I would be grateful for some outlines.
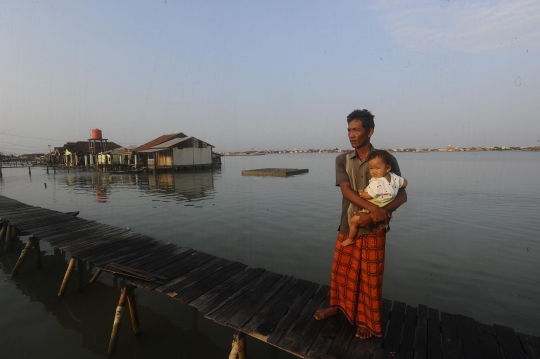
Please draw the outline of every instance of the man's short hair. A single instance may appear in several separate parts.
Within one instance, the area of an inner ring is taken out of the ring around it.
[[[369,129],[374,129],[375,126],[374,121],[374,116],[369,110],[365,109],[362,110],[356,109],[347,116],[347,123],[349,123],[354,120],[360,120],[362,123],[363,128],[367,131],[371,130]]]
[[[366,161],[370,161],[373,159],[377,158],[381,159],[384,164],[391,167],[392,157],[389,152],[388,152],[384,150],[374,150],[370,152],[366,158]]]

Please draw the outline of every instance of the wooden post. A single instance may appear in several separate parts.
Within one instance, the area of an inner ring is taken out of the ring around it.
[[[233,336],[232,348],[231,352],[229,356],[229,359],[247,359],[246,350],[245,338],[245,334],[244,333],[240,331],[236,331],[234,335]]]
[[[11,241],[10,246],[12,246],[13,242],[17,237],[17,228],[13,225],[11,226],[12,230],[11,237]]]
[[[8,252],[11,246],[11,237],[12,231],[10,225],[8,221],[6,224],[7,227],[5,237],[4,252]]]
[[[99,277],[102,274],[103,270],[104,269],[98,268],[96,272],[92,277],[89,282],[89,284],[94,283]]]
[[[27,254],[29,249],[32,245],[32,241],[33,240],[29,239],[26,245],[23,249],[20,256],[13,269],[11,274],[11,278],[12,278],[17,275],[18,272]]]
[[[39,239],[33,237],[29,240],[33,243],[35,254],[35,259],[36,265],[38,269],[42,268],[42,263],[40,249]]]
[[[137,306],[136,300],[134,292],[134,287],[130,285],[131,286],[128,286],[127,296],[130,313],[131,318],[132,322],[132,326],[134,334],[136,335],[140,333],[140,324]]]
[[[31,177],[31,166],[28,167],[29,174]]]
[[[49,167],[47,163],[46,169],[46,173],[49,174]]]
[[[0,231],[0,242],[3,239],[6,233],[7,225],[7,223],[2,223],[2,229]]]
[[[82,259],[78,259],[78,263],[77,268],[78,268],[77,283],[77,289],[80,290],[82,289],[83,285],[83,284],[84,264]]]
[[[111,336],[108,351],[108,353],[111,354],[114,352],[118,339],[118,335],[120,328],[121,320],[126,300],[128,289],[127,291],[127,287],[123,287],[121,293],[120,298],[116,310]]]
[[[64,294],[70,277],[72,271],[74,266],[75,266],[76,258],[74,257],[73,256],[70,260],[65,276],[60,288],[58,295],[60,297]]]

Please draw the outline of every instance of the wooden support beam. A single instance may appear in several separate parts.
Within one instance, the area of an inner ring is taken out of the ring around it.
[[[76,258],[74,257],[73,256],[70,260],[66,273],[60,288],[58,295],[60,297],[64,294],[70,277],[74,266],[75,266]]]
[[[83,260],[79,258],[77,261],[77,269],[78,267],[77,276],[77,289],[80,290],[82,289],[83,285],[84,264]]]
[[[95,282],[103,272],[103,269],[99,268],[98,268],[96,272],[92,277],[89,282],[89,284],[91,284]]]
[[[2,227],[0,231],[0,242],[5,236],[8,224],[3,222]]]
[[[237,330],[233,336],[232,348],[231,352],[229,356],[229,359],[245,359],[247,358],[246,343],[246,335],[242,332]]]
[[[11,278],[12,278],[17,275],[18,272],[28,252],[28,251],[32,245],[32,241],[30,240],[29,239],[26,245],[21,252],[21,254],[13,269],[11,274]]]
[[[118,339],[118,336],[120,328],[121,321],[128,291],[127,287],[122,288],[120,297],[116,311],[110,340],[108,351],[109,354],[111,354],[115,351]]]
[[[136,299],[134,292],[134,287],[132,286],[128,286],[127,292],[127,296],[130,314],[132,322],[132,326],[134,334],[136,335],[140,333],[141,332],[140,328],[140,324],[137,306]]]
[[[5,237],[4,252],[8,252],[11,246],[11,244],[12,238],[11,240],[12,233],[11,226],[8,221],[7,223],[7,227]]]
[[[35,254],[35,259],[36,265],[38,269],[42,268],[42,261],[41,257],[40,248],[39,239],[32,237],[29,241],[33,243]]]

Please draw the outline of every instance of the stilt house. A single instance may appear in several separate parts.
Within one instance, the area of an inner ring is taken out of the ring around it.
[[[174,133],[161,136],[133,150],[146,160],[147,167],[152,170],[165,169],[195,167],[204,167],[212,165],[212,150],[213,146],[192,136],[188,136],[183,133]]]

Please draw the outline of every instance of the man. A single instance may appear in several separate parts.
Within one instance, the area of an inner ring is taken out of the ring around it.
[[[330,308],[318,310],[314,315],[318,321],[337,314],[341,310],[352,324],[357,326],[356,337],[366,339],[374,335],[379,337],[383,336],[381,320],[382,298],[382,287],[384,267],[384,255],[387,226],[395,210],[407,200],[405,189],[401,188],[393,202],[384,207],[379,207],[358,196],[358,190],[367,187],[370,177],[369,168],[366,158],[373,149],[370,140],[374,132],[374,117],[369,110],[356,110],[347,116],[349,141],[354,149],[336,158],[336,186],[340,187],[343,196],[341,220],[332,268],[330,296]],[[367,209],[369,213],[354,213],[361,217],[359,231],[354,245],[342,247],[341,242],[348,238],[349,224],[348,208],[351,203],[356,207]],[[396,159],[392,156],[392,172],[401,177],[401,174]]]

